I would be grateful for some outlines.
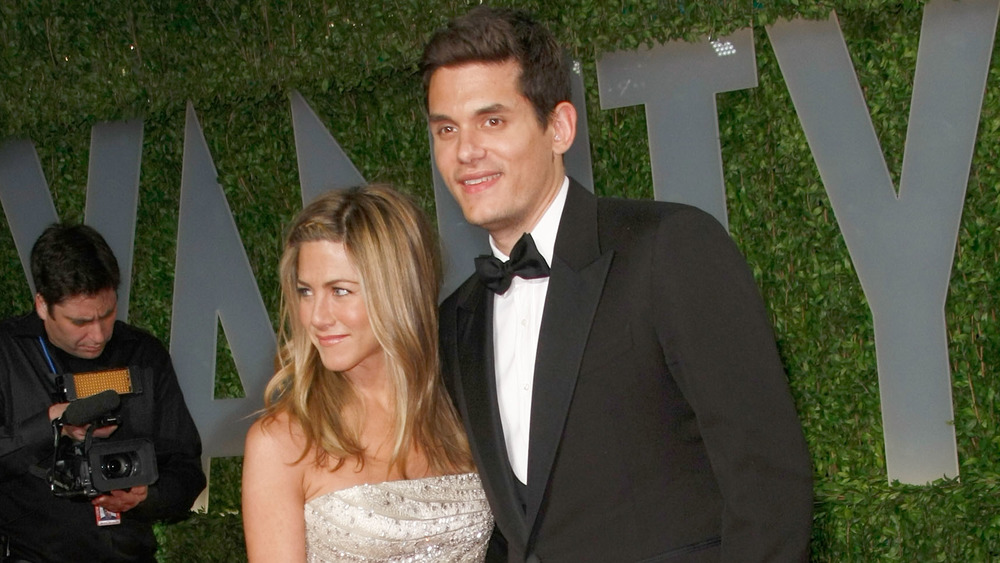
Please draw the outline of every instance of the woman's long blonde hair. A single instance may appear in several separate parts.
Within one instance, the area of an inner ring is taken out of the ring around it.
[[[348,408],[359,407],[359,398],[350,380],[341,373],[327,370],[298,318],[298,257],[301,244],[314,241],[341,242],[361,278],[362,291],[372,330],[386,356],[387,374],[394,396],[393,448],[389,468],[397,467],[406,475],[407,455],[414,446],[425,454],[433,472],[442,473],[473,469],[467,439],[439,375],[437,298],[441,282],[441,270],[436,238],[424,213],[409,198],[387,186],[377,185],[327,192],[303,209],[289,227],[280,266],[282,292],[279,369],[267,386],[265,397],[265,424],[282,411],[303,429],[306,442],[300,461],[315,450],[315,464],[337,470],[351,457],[363,467],[366,452],[360,441],[361,421],[344,418]]]

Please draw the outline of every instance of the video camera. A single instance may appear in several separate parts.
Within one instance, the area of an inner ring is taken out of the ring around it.
[[[47,476],[54,496],[66,498],[84,497],[93,498],[107,492],[153,483],[159,478],[153,442],[145,438],[122,440],[95,438],[93,434],[95,429],[105,426],[123,424],[116,412],[121,402],[119,393],[138,392],[127,368],[75,374],[64,377],[66,398],[70,403],[61,417],[53,421],[55,454],[52,468]],[[82,426],[89,425],[84,441],[75,441],[61,432],[64,425]]]

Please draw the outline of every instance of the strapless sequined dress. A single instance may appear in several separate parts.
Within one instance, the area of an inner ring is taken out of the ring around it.
[[[329,493],[308,501],[305,506],[307,562],[337,562],[480,562],[484,559],[488,540],[493,528],[493,519],[478,475],[473,473],[361,485]]]

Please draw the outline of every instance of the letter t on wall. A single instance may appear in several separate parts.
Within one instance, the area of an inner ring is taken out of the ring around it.
[[[606,54],[597,62],[601,107],[606,109],[645,104],[655,196],[656,200],[686,203],[705,210],[728,228],[725,193],[715,94],[758,86],[752,28],[745,28],[728,37],[694,43],[675,41],[650,49]]]

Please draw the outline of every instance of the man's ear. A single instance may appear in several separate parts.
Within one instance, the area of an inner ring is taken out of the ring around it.
[[[40,293],[36,293],[34,300],[35,307],[37,315],[43,320],[48,320],[48,306],[44,299]]]
[[[572,145],[575,138],[576,131],[577,113],[574,106],[569,101],[563,101],[556,105],[550,117],[549,128],[552,134],[553,152],[560,155],[565,154]]]

